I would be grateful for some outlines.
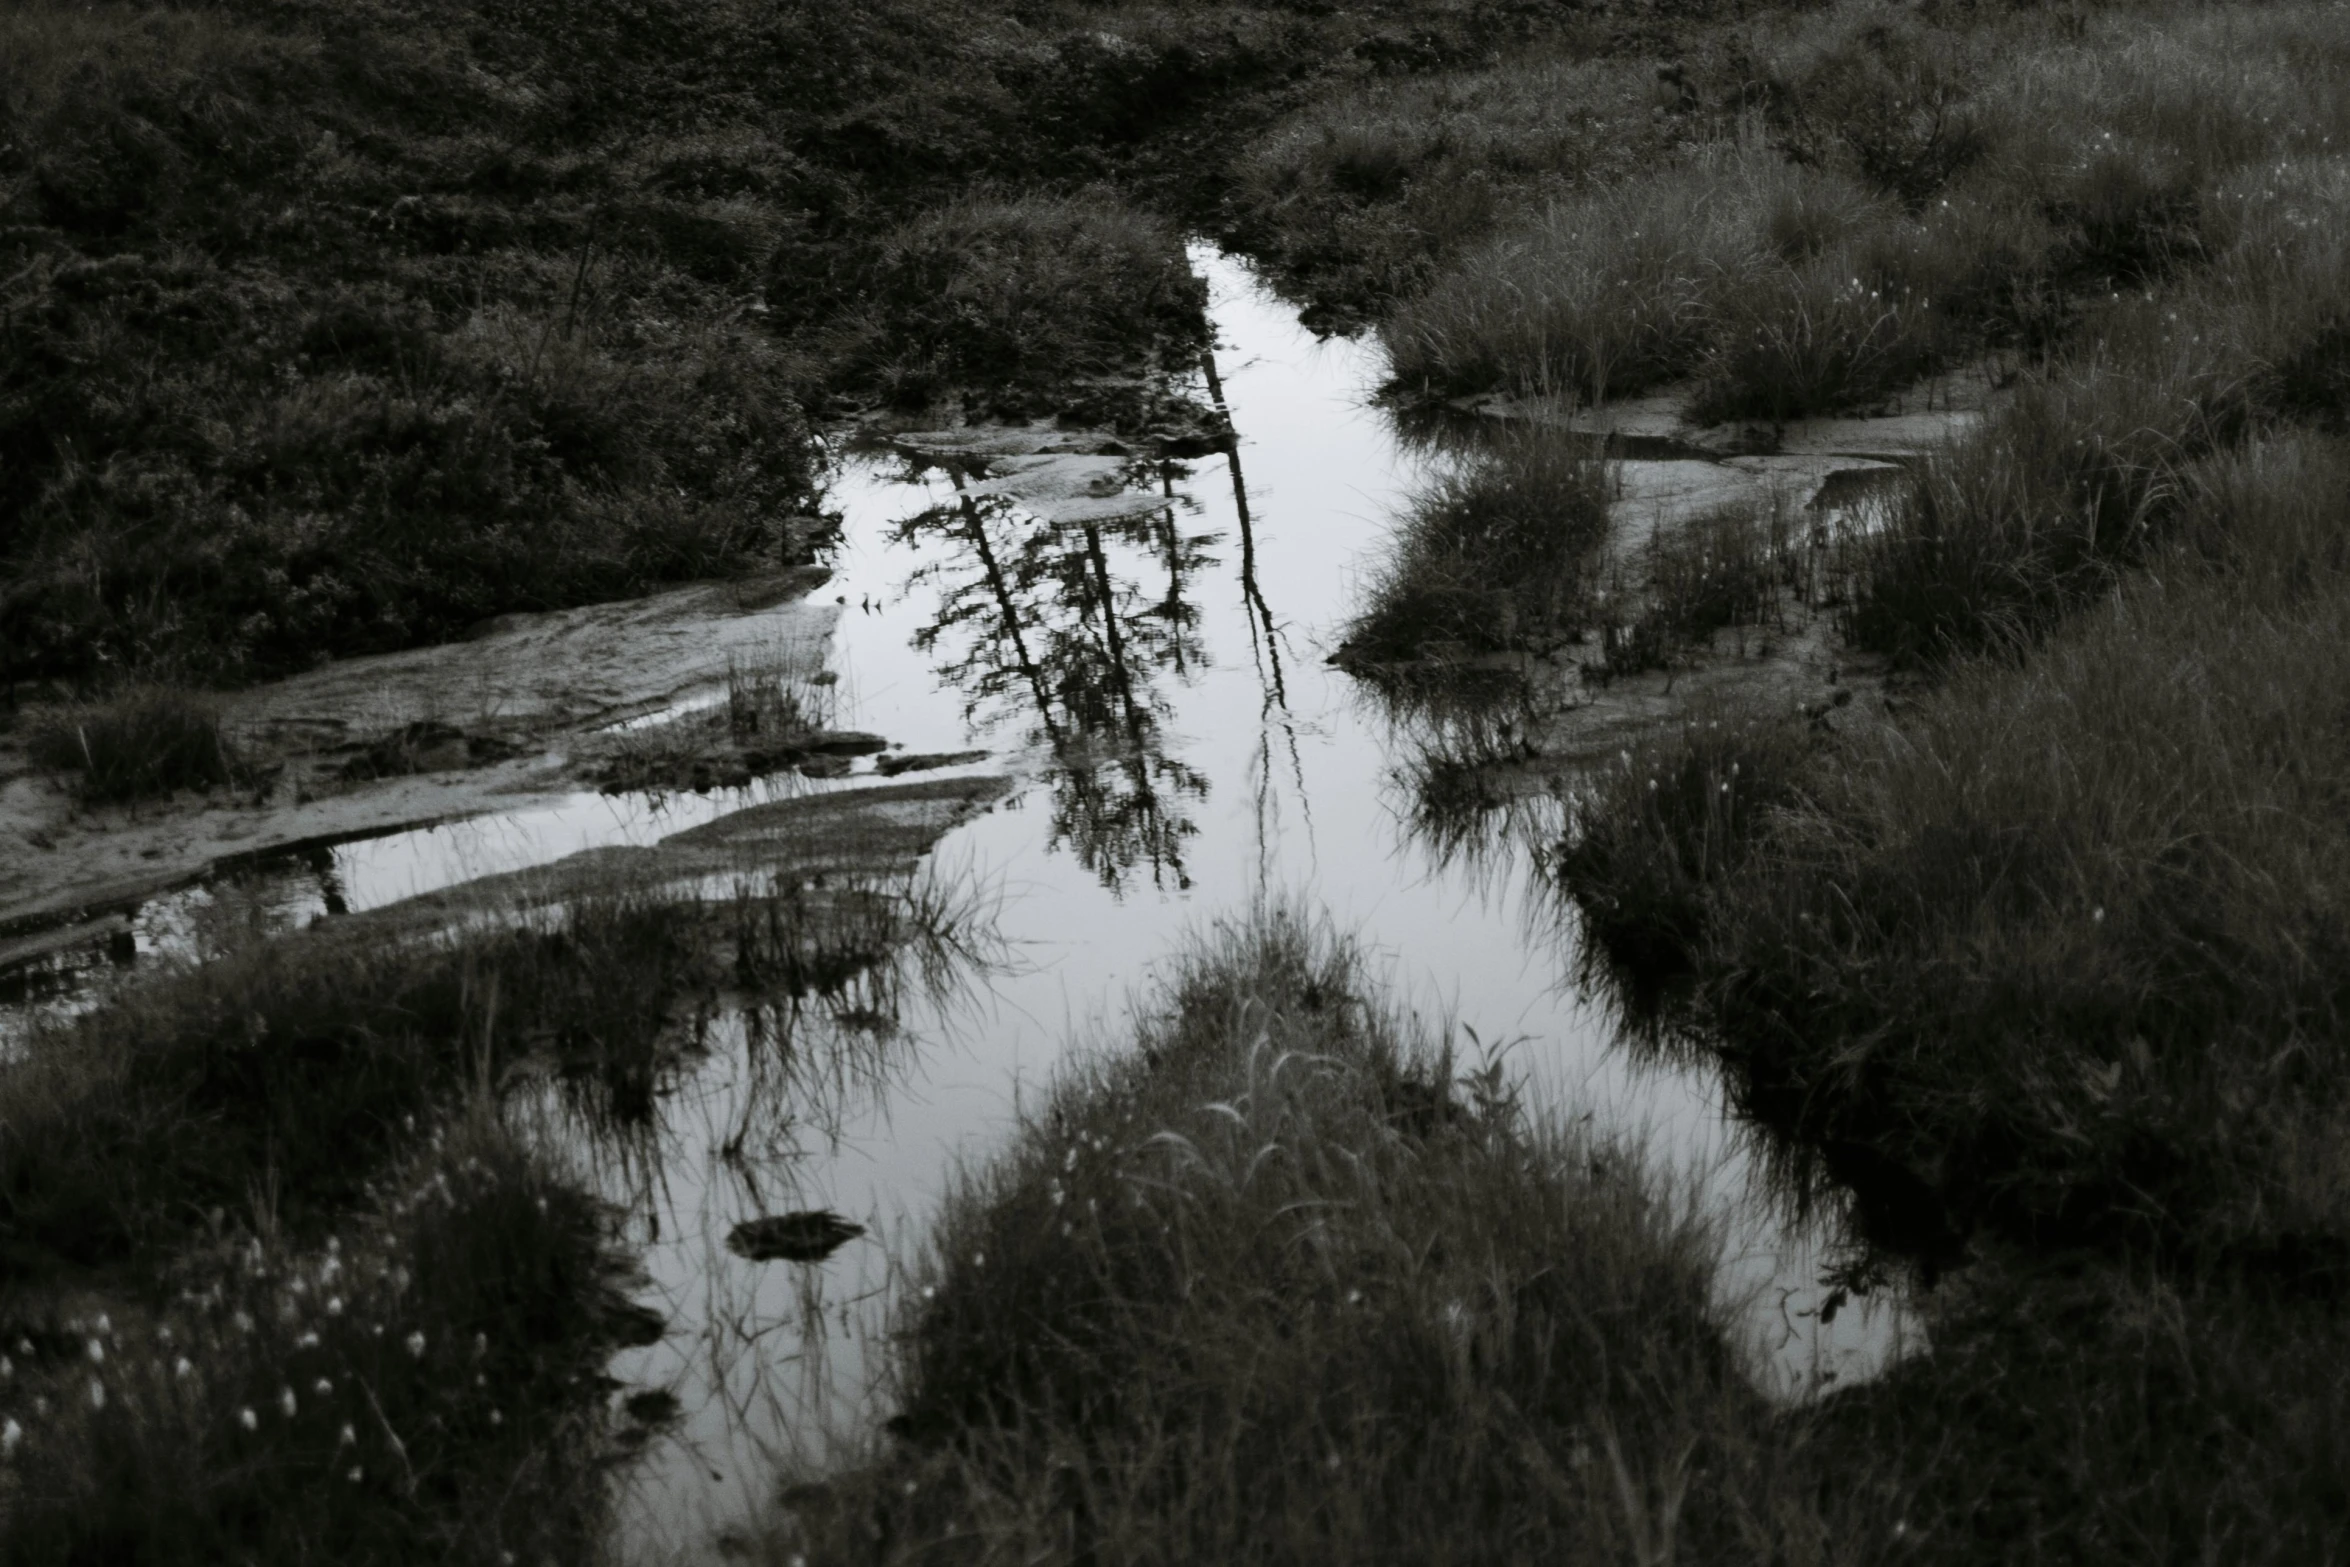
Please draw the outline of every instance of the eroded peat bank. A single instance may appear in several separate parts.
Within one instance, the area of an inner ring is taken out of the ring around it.
[[[1542,7],[1460,0],[1355,7],[1010,5],[283,6],[22,8],[0,23],[1,470],[0,1559],[29,1562],[2333,1561],[2350,1557],[2342,1157],[2344,420],[2350,32],[2331,6]]]

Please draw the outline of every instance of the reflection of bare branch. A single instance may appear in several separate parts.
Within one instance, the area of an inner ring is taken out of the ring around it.
[[[1266,694],[1260,708],[1260,741],[1255,766],[1257,781],[1257,824],[1260,892],[1269,883],[1273,853],[1272,729],[1279,727],[1286,746],[1297,801],[1311,823],[1310,807],[1294,725],[1290,719],[1278,628],[1262,592],[1256,570],[1254,528],[1239,453],[1239,440],[1211,349],[1201,354],[1205,377],[1222,424],[1221,446],[1232,482],[1234,504],[1241,540],[1241,583],[1252,652]]]

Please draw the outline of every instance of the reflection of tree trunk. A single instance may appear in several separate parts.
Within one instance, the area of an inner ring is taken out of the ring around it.
[[[1064,748],[1064,739],[1056,722],[1041,673],[1026,648],[1017,609],[975,503],[966,491],[961,474],[952,474],[965,527],[980,558],[1021,671],[1029,683],[1043,724],[1057,753]]]
[[[1164,540],[1168,574],[1168,588],[1164,610],[1171,633],[1170,644],[1173,650],[1174,668],[1179,678],[1188,673],[1182,632],[1184,624],[1181,567],[1181,533],[1178,519],[1172,462],[1161,462],[1162,489],[1168,503],[1162,513],[1165,525]]]
[[[1150,815],[1157,816],[1158,807],[1149,777],[1146,722],[1134,698],[1130,672],[1109,573],[1097,526],[1089,521],[1083,525],[1089,559],[1101,599],[1102,617],[1115,687],[1126,722],[1128,734],[1127,765],[1139,801]],[[1153,861],[1156,866],[1160,857],[1154,849]]]
[[[1258,584],[1255,566],[1253,527],[1238,450],[1238,438],[1212,352],[1203,352],[1202,361],[1208,385],[1223,425],[1221,446],[1228,463],[1242,545],[1241,577],[1253,644],[1258,642],[1260,624],[1275,702],[1286,709],[1285,685],[1272,616]]]
[[[1287,720],[1286,690],[1273,618],[1257,580],[1253,526],[1239,454],[1239,440],[1212,351],[1202,351],[1202,365],[1210,393],[1222,421],[1221,448],[1228,462],[1241,541],[1241,581],[1253,652],[1259,650],[1260,672],[1269,676],[1264,715],[1268,720],[1278,708],[1300,806],[1305,811],[1310,828],[1311,814],[1295,732]],[[1259,780],[1256,803],[1260,893],[1268,884],[1273,863],[1271,818],[1273,805],[1271,735],[1269,729],[1261,732],[1256,766]]]

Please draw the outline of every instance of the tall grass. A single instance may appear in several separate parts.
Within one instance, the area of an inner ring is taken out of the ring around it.
[[[772,879],[719,894],[619,885],[518,924],[428,938],[323,930],[236,951],[195,971],[139,988],[100,1013],[35,1034],[23,1059],[1,1066],[0,1251],[23,1276],[140,1265],[185,1242],[212,1209],[238,1210],[258,1181],[274,1184],[277,1220],[296,1237],[314,1237],[354,1202],[418,1120],[442,1111],[478,1079],[552,1078],[579,1130],[623,1139],[641,1130],[723,995],[737,1005],[828,1003],[886,1020],[897,980],[864,978],[903,950],[932,977],[985,942],[961,898],[894,884],[814,888]]]
[[[28,754],[38,764],[77,774],[76,794],[89,804],[116,804],[167,796],[178,790],[232,786],[244,780],[250,770],[223,727],[217,705],[200,694],[169,686],[150,684],[131,687],[103,700],[35,710],[25,720]]]
[[[1411,502],[1386,556],[1365,588],[1362,608],[1345,630],[1345,656],[1374,664],[1543,647],[1575,636],[1590,615],[1613,482],[1605,462],[1582,439],[1549,432],[1514,433],[1466,454],[1437,474]]]
[[[2076,332],[2086,301],[2224,260],[2229,185],[2251,172],[2350,145],[2350,37],[2330,7],[2286,6],[2251,12],[2141,12],[2100,21],[2071,43],[2048,40],[2041,22],[2001,18],[1942,29],[1851,8],[1784,25],[1745,61],[1740,91],[1761,106],[1761,124],[1696,148],[1661,175],[1622,187],[1567,195],[1471,252],[1381,329],[1397,388],[1426,397],[1502,391],[1604,399],[1696,377],[1699,416],[1785,418],[1876,402],[1957,356],[1998,344],[2039,350]]]
[[[1738,1538],[1721,1496],[1771,1459],[1761,1448],[1716,1439],[1756,1404],[1708,1291],[1711,1241],[1630,1151],[1522,1119],[1498,1077],[1458,1090],[1450,1062],[1369,1003],[1353,960],[1285,915],[1229,930],[1190,956],[1132,1051],[1093,1059],[1065,1078],[1013,1148],[950,1200],[904,1341],[904,1456],[805,1493],[773,1532],[776,1549],[828,1560],[878,1523],[897,1550],[951,1559],[1284,1560],[1365,1557],[1603,1561],[1714,1555]]]
[[[2143,558],[2175,516],[2188,467],[2281,416],[2325,412],[2339,321],[2350,317],[2350,275],[2337,239],[2350,225],[2339,168],[2289,164],[2258,172],[2216,194],[2213,225],[2230,239],[2212,272],[2111,304],[2086,320],[2075,355],[2021,391],[1898,494],[1881,527],[1858,541],[1859,590],[1845,622],[1854,643],[1911,662],[2022,642],[2110,585],[2115,570]]]
[[[1744,825],[1737,854],[1691,867],[1692,824],[1652,823],[1622,789],[1600,797],[1561,867],[1594,922],[1637,900],[1658,855],[1685,867],[1662,931],[1699,978],[1696,1036],[1727,1061],[1749,1109],[1812,1147],[1864,1148],[1910,1174],[1954,1220],[2023,1240],[2127,1244],[2297,1282],[2330,1275],[2350,1253],[2350,1186],[2329,1148],[2350,1107],[2338,1088],[2345,1031],[2336,968],[2350,937],[2332,888],[2344,875],[2341,726],[2311,718],[2342,687],[2350,588],[2342,543],[2350,459],[2333,440],[2293,435],[2183,468],[2174,537],[2146,574],[2052,636],[2028,663],[1966,662],[1908,713],[1897,736],[1834,765],[1801,769],[1777,816]],[[1664,775],[1703,768],[1702,754],[1682,743]]]
[[[623,1293],[630,1280],[607,1215],[590,1194],[478,1108],[402,1163],[331,1238],[302,1247],[267,1231],[224,1224],[172,1266],[170,1292],[153,1301],[26,1325],[20,1317],[0,1393],[9,1494],[0,1514],[0,1561],[171,1564],[597,1559],[609,1523],[608,1438],[599,1373],[620,1340],[642,1336]]]

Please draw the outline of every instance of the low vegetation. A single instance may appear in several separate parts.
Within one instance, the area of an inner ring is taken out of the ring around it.
[[[1134,374],[1154,364],[1187,372],[1207,341],[1204,285],[1192,274],[1176,231],[1104,194],[1081,198],[964,199],[929,213],[890,233],[839,283],[839,298],[803,295],[795,304],[816,323],[840,322],[828,347],[846,380],[896,404],[922,405],[951,390],[969,388],[989,413],[1014,419],[1085,405],[1121,423],[1137,423],[1152,389]],[[790,279],[779,278],[774,294],[789,299]],[[1099,383],[1122,379],[1130,384],[1114,390]]]
[[[1226,933],[1188,956],[1138,1040],[1069,1074],[1012,1149],[954,1198],[934,1235],[930,1283],[906,1325],[901,1455],[806,1494],[772,1529],[773,1559],[1054,1559],[1285,1561],[1334,1555],[1613,1561],[1660,1550],[1711,1560],[1737,1549],[1740,1526],[1724,1497],[1772,1460],[1736,1434],[1761,1406],[1708,1288],[1713,1240],[1631,1151],[1526,1120],[1493,1074],[1482,1094],[1455,1088],[1451,1061],[1377,1007],[1347,953],[1278,913]]]
[[[1538,433],[1508,436],[1467,452],[1431,480],[1399,523],[1393,548],[1363,592],[1364,608],[1346,630],[1342,656],[1369,665],[1552,646],[1577,634],[1591,612],[1600,546],[1607,537],[1612,482],[1607,465],[1588,444]]]
[[[1551,41],[1531,60],[1515,60],[1490,70],[1401,78],[1382,75],[1306,105],[1251,143],[1236,159],[1222,209],[1223,236],[1305,301],[1304,319],[1316,328],[1359,326],[1432,282],[1465,250],[1508,221],[1575,194],[1631,180],[1673,154],[1687,128],[1680,117],[1662,117],[1653,63],[1639,51],[1612,52],[1588,22],[1581,31]]]
[[[223,726],[217,705],[200,694],[162,685],[144,685],[122,691],[109,700],[36,709],[23,720],[28,754],[39,765],[78,774],[77,796],[91,805],[111,805],[168,796],[181,789],[208,790],[244,782],[250,770]]]
[[[10,1563],[131,1562],[170,1567],[226,1562],[595,1560],[609,1525],[602,1368],[617,1345],[645,1335],[611,1217],[586,1189],[477,1107],[393,1170],[336,1233],[304,1246],[241,1223],[221,1225],[175,1262],[160,1298],[16,1325],[0,1393],[0,1439],[9,1473],[0,1558]]]
[[[906,0],[854,9],[691,0],[484,7],[447,0],[236,0],[214,7],[42,2],[0,19],[0,680],[253,679],[334,657],[446,639],[490,615],[626,596],[657,582],[804,560],[825,534],[815,420],[964,389],[995,409],[1148,424],[1156,409],[1055,377],[1129,379],[1200,339],[1199,298],[1166,217],[1197,218],[1241,139],[1324,78],[1454,66],[1546,25],[1511,0],[1386,3],[1317,16],[1269,2],[1207,9]]]
[[[1989,347],[2037,351],[2078,334],[2087,302],[2219,261],[2235,242],[2236,192],[2350,145],[2350,40],[2328,8],[2278,6],[2247,12],[2101,14],[2069,36],[2048,19],[1886,23],[1859,7],[1764,23],[1743,47],[1718,46],[1693,97],[1748,106],[1744,118],[1718,121],[1661,177],[1577,193],[1498,231],[1393,312],[1382,328],[1398,390],[1417,397],[1500,391],[1599,399],[1695,377],[1702,417],[1779,419],[1884,401],[1935,368]]]

